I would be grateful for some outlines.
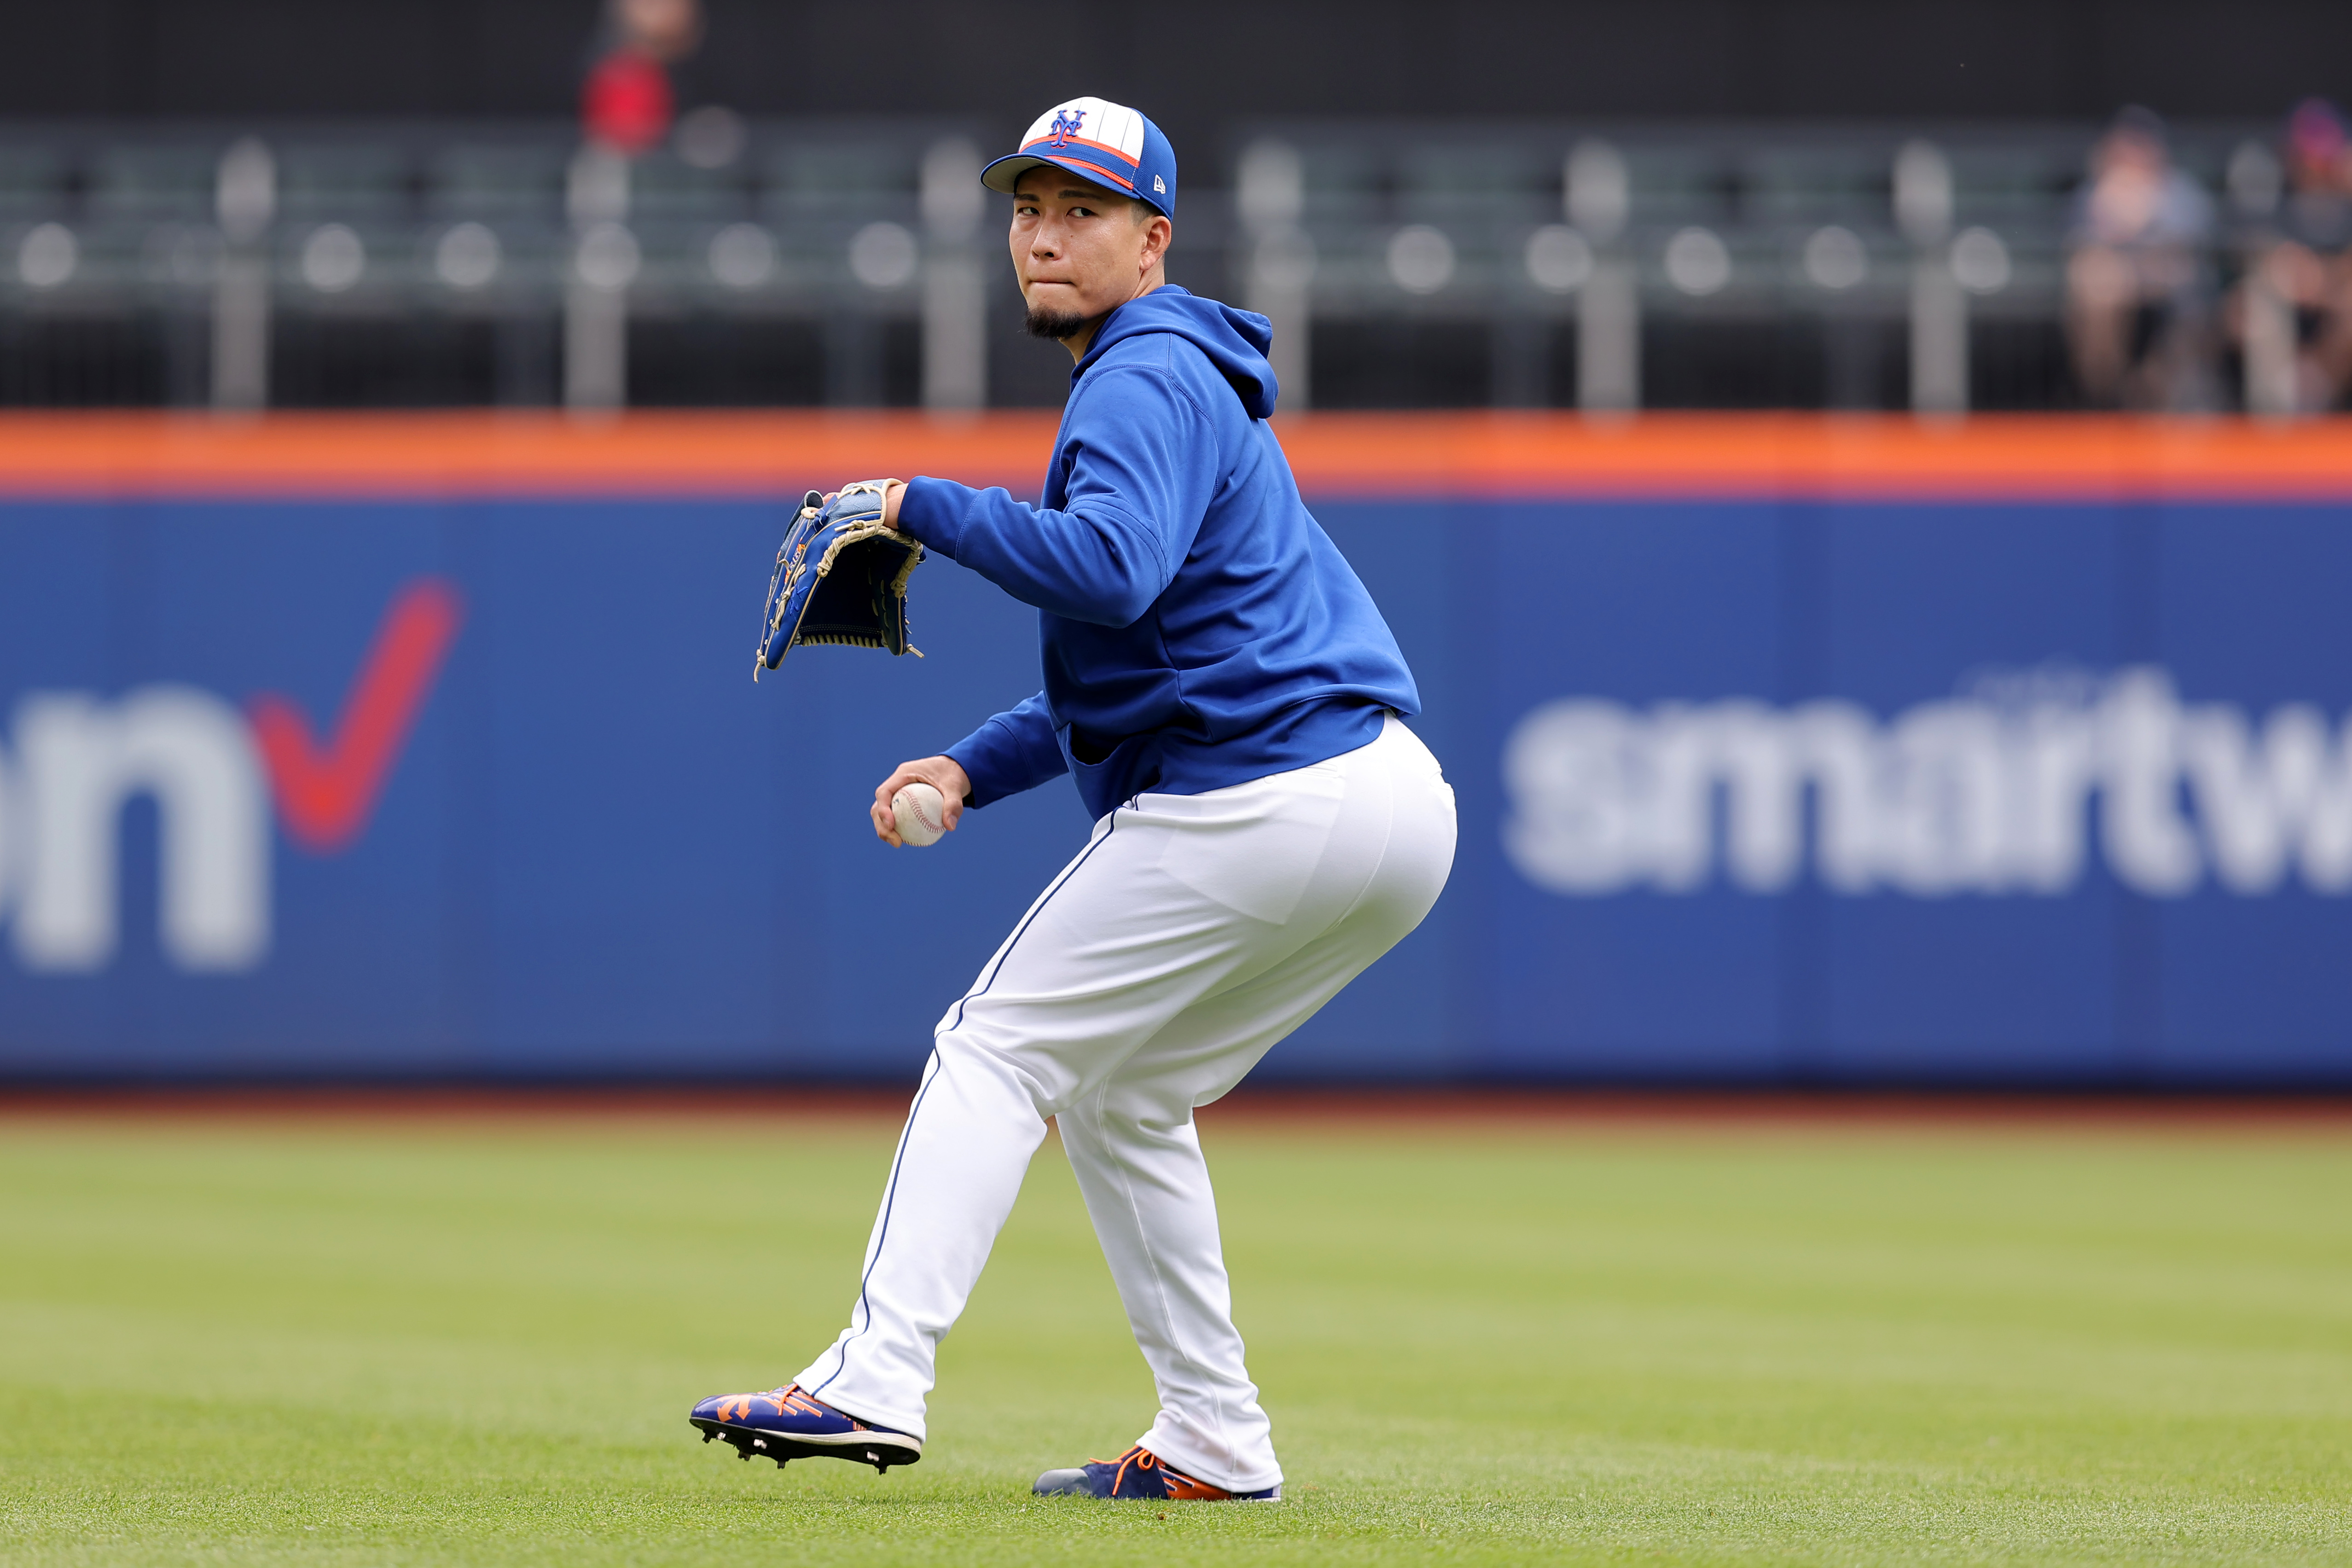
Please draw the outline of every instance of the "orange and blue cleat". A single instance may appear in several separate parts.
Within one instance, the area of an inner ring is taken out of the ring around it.
[[[1235,1492],[1204,1483],[1174,1469],[1139,1445],[1112,1461],[1090,1460],[1082,1468],[1045,1471],[1034,1483],[1033,1492],[1045,1496],[1084,1496],[1103,1499],[1143,1500],[1279,1501],[1282,1493],[1279,1484],[1259,1491]]]
[[[794,1385],[762,1393],[724,1395],[704,1400],[694,1407],[689,1419],[707,1442],[719,1438],[736,1448],[742,1458],[772,1458],[780,1468],[792,1458],[823,1457],[871,1465],[881,1474],[894,1466],[914,1465],[921,1457],[922,1440],[906,1434],[865,1423],[819,1402]]]

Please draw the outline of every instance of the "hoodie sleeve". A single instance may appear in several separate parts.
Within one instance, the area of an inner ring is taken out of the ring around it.
[[[1083,383],[1066,422],[1064,447],[1068,461],[1064,508],[1051,510],[1016,501],[1002,488],[978,491],[948,480],[919,477],[901,500],[898,526],[949,558],[978,573],[1025,604],[1073,620],[1122,628],[1139,618],[1166,588],[1190,551],[1215,489],[1220,462],[1215,427],[1171,375],[1147,366],[1101,366]]]
[[[1067,766],[1045,693],[1041,692],[1013,709],[992,717],[964,740],[949,748],[945,754],[962,767],[972,784],[968,804],[976,808],[1027,790],[1065,773]]]

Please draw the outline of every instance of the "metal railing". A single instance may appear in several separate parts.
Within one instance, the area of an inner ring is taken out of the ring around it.
[[[563,404],[588,412],[628,400],[631,349],[652,327],[694,325],[717,342],[797,327],[824,364],[808,401],[883,402],[880,346],[892,329],[911,328],[920,342],[920,400],[936,408],[978,407],[986,400],[985,340],[980,333],[978,151],[951,126],[871,134],[835,125],[823,134],[745,127],[719,159],[666,153],[635,162],[577,145],[566,129],[502,130],[399,127],[223,137],[196,130],[120,143],[79,132],[0,132],[0,308],[14,372],[0,371],[0,401],[205,403],[232,410],[289,401],[457,401]],[[339,390],[328,360],[365,351],[385,364]],[[87,384],[125,341],[147,359],[110,386]]]
[[[2076,193],[2101,126],[1797,129],[1736,125],[1602,128],[1352,125],[1304,121],[1271,126],[1244,140],[1237,153],[1232,270],[1240,296],[1277,321],[1290,392],[1321,405],[1361,403],[1363,386],[1329,386],[1332,337],[1371,342],[1392,358],[1418,359],[1432,395],[1501,406],[1544,403],[1604,412],[1655,405],[1895,407],[1947,415],[1979,406],[2057,407],[2082,400],[2067,363],[2067,259],[2078,221]],[[2175,135],[2174,157],[2220,201],[2198,259],[2210,281],[2200,306],[2218,319],[2221,294],[2269,240],[2281,194],[2271,126],[2192,126]],[[2252,334],[2241,353],[2217,330],[2207,340],[2215,358],[2231,357],[2249,407],[2277,368]],[[1484,375],[1449,374],[1447,353],[1483,365]]]
[[[975,183],[982,140],[966,125],[822,125],[706,123],[669,150],[633,162],[580,148],[568,126],[283,126],[255,133],[0,125],[0,402],[268,405],[561,403],[589,413],[635,402],[912,404],[946,410],[1056,397],[1060,371],[1005,353],[1020,324],[1009,267]],[[2069,212],[2096,126],[1938,130],[1354,125],[1313,121],[1270,125],[1239,139],[1223,174],[1188,179],[1172,276],[1272,317],[1286,405],[1904,406],[1931,414],[2073,403],[2064,338]],[[2181,163],[2225,197],[2206,259],[2218,287],[2243,271],[2278,196],[2263,127],[2189,127],[2175,142]],[[2251,408],[2276,410],[2281,334],[2249,329],[2226,381]]]

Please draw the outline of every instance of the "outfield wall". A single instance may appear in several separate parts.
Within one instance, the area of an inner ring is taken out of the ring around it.
[[[2352,434],[2334,426],[1867,420],[1401,416],[1311,418],[1284,430],[1311,504],[1381,600],[1423,683],[1425,735],[1459,789],[1463,851],[1436,916],[1268,1062],[1286,1078],[2265,1086],[2352,1083]],[[754,686],[750,656],[772,549],[801,489],[873,473],[934,471],[1034,494],[1052,426],[1032,417],[635,416],[613,424],[428,416],[233,421],[44,417],[0,421],[0,1075],[21,1080],[152,1078],[909,1078],[939,1016],[1088,827],[1066,782],[983,810],[937,851],[888,852],[863,825],[871,785],[899,758],[930,752],[1038,685],[1033,616],[948,562],[915,579],[916,659],[813,648]]]

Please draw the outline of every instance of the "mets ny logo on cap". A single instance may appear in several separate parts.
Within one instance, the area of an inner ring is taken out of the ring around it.
[[[1049,137],[1052,146],[1064,147],[1081,131],[1086,110],[1074,108],[1062,108],[1055,112],[1049,128]]]

